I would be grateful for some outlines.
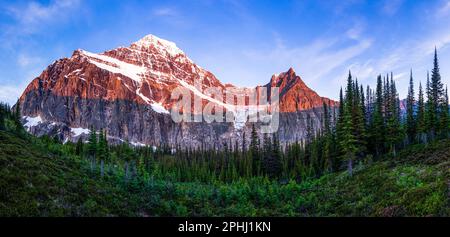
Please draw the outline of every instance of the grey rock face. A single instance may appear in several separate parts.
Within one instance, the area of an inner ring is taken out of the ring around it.
[[[40,116],[42,122],[29,128],[30,132],[38,136],[45,135],[56,136],[62,141],[69,141],[76,142],[80,137],[86,138],[87,134],[77,134],[72,132],[72,128],[93,128],[97,130],[103,129],[107,131],[109,140],[114,143],[128,141],[136,145],[141,144],[159,146],[166,144],[173,147],[179,146],[184,147],[211,147],[221,148],[225,142],[230,146],[234,146],[237,142],[241,145],[244,138],[249,142],[252,126],[248,121],[242,129],[237,130],[232,123],[222,122],[224,123],[190,122],[175,123],[169,114],[156,113],[149,105],[143,105],[132,101],[120,100],[109,101],[98,99],[82,99],[78,97],[66,97],[54,95],[51,91],[34,91],[25,95],[22,104],[22,114],[28,117],[35,117]],[[322,111],[321,107],[320,108],[289,113],[280,113],[280,120],[278,134],[281,143],[285,144],[300,141],[304,138],[307,125],[307,115],[311,117],[315,130],[320,129]],[[261,124],[256,122],[256,129],[260,128]],[[261,140],[264,135],[260,134]],[[28,122],[24,119],[24,123]]]

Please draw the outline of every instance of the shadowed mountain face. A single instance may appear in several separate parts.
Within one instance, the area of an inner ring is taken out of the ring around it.
[[[127,140],[136,145],[159,145],[163,144],[187,146],[214,146],[219,147],[225,142],[235,143],[249,138],[252,124],[240,121],[217,123],[218,122],[177,123],[173,122],[169,112],[176,101],[171,99],[171,93],[176,88],[184,88],[194,96],[202,98],[202,107],[209,103],[217,103],[215,99],[203,92],[206,88],[213,87],[222,89],[229,88],[239,89],[232,85],[222,83],[210,72],[200,67],[190,60],[174,43],[149,35],[127,47],[122,47],[99,54],[95,54],[82,50],[76,50],[71,57],[58,60],[46,68],[39,77],[35,78],[28,86],[20,98],[23,121],[29,131],[37,135],[56,135],[65,141],[74,141],[89,134],[89,128],[106,129],[110,140],[119,142]],[[282,143],[287,143],[303,139],[305,131],[307,114],[313,119],[315,128],[319,129],[323,103],[334,106],[337,102],[321,97],[306,85],[291,67],[287,72],[272,76],[270,82],[262,87],[280,87],[280,126],[278,134]],[[217,105],[228,111],[233,110],[234,105],[226,104]],[[256,128],[261,127],[258,122]]]

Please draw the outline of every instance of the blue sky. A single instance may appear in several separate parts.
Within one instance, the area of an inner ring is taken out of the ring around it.
[[[344,85],[349,68],[363,84],[374,85],[377,74],[393,71],[401,97],[405,97],[410,68],[412,67],[416,81],[425,82],[426,73],[432,66],[432,55],[435,45],[438,49],[444,83],[450,84],[450,0],[364,0],[292,1],[244,0],[240,1],[224,0],[129,1],[110,0],[10,1],[0,0],[0,100],[13,103],[28,83],[56,59],[71,56],[73,50],[80,48],[93,52],[100,52],[120,46],[126,46],[147,34],[152,34],[174,42],[196,63],[212,72],[223,82],[229,82],[239,86],[253,86],[266,83],[272,75],[293,67],[308,85],[322,95],[337,99],[339,86]]]

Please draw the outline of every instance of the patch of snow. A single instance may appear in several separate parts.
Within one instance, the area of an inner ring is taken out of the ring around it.
[[[133,44],[137,46],[144,47],[154,46],[154,47],[160,51],[165,52],[171,56],[174,57],[180,54],[184,54],[184,52],[176,46],[177,45],[173,42],[162,39],[150,34],[151,35],[147,35],[138,41],[134,43]]]
[[[268,105],[263,105],[255,106],[257,105],[243,106],[238,106],[227,104],[223,102],[206,95],[200,91],[195,87],[182,80],[177,79],[181,85],[193,92],[196,96],[214,103],[225,108],[227,110],[232,112],[234,116],[234,126],[236,130],[242,129],[245,125],[248,117],[251,116],[257,115],[258,111],[265,110]]]
[[[194,93],[194,95],[196,95],[201,98],[207,100],[224,107],[225,108],[230,111],[235,111],[235,106],[233,105],[226,104],[221,101],[218,100],[204,94],[200,91],[194,86],[189,84],[186,82],[182,80],[178,79],[178,80],[183,87],[185,87]]]
[[[148,145],[138,142],[130,142],[131,145],[137,147],[144,147]]]
[[[170,114],[170,112],[166,109],[165,109],[161,103],[155,103],[151,104],[152,109],[156,112],[159,113]]]
[[[77,74],[83,70],[81,69],[77,69],[75,70],[68,74],[68,75]]]
[[[151,101],[151,100],[140,92],[140,88],[136,90],[136,94],[142,98],[146,103],[150,103]]]
[[[77,137],[83,134],[89,134],[90,132],[90,130],[89,129],[81,128],[71,128],[71,131],[74,135],[74,137]]]
[[[87,56],[90,62],[98,67],[113,73],[121,74],[131,79],[140,83],[144,74],[147,70],[145,67],[139,66],[124,62],[114,58],[104,55],[92,53],[82,50],[81,52],[86,56]]]
[[[248,116],[248,110],[246,109],[237,109],[234,114],[234,126],[236,130],[240,130],[245,126]]]
[[[24,127],[27,127],[29,129],[32,127],[36,126],[44,121],[42,119],[40,116],[35,117],[25,116],[23,118],[27,121],[24,125]]]

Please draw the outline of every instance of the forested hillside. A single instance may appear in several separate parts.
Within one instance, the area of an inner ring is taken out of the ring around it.
[[[197,181],[183,182],[157,176],[157,168],[148,176],[135,175],[126,181],[124,172],[119,170],[108,172],[102,177],[99,169],[92,171],[89,162],[76,154],[75,145],[63,145],[50,139],[19,135],[13,132],[0,131],[0,216],[450,216],[450,210],[450,140],[444,140],[426,145],[415,145],[399,153],[397,157],[387,156],[379,161],[356,164],[352,178],[344,171],[298,182],[294,180],[283,182],[260,177],[240,179],[231,182],[213,181]]]

